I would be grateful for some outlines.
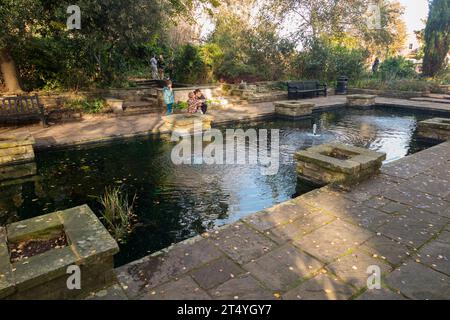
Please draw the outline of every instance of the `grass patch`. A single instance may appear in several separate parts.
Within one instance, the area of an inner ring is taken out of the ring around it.
[[[105,194],[100,198],[100,202],[103,207],[103,211],[101,212],[102,218],[107,228],[118,242],[125,243],[127,235],[133,231],[133,227],[136,220],[136,216],[133,211],[133,207],[136,198],[135,194],[132,201],[130,204],[126,193],[122,193],[122,187],[107,187],[105,190]]]

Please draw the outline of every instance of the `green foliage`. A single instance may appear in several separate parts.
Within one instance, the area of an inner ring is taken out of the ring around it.
[[[70,109],[75,110],[79,110],[85,113],[90,114],[96,114],[101,112],[105,110],[106,104],[106,102],[102,99],[73,99],[75,100],[70,100],[65,103],[65,106]]]
[[[388,58],[380,64],[379,70],[379,74],[383,80],[397,79],[408,78],[414,78],[417,74],[415,68],[414,63],[408,60],[401,56],[396,57]]]
[[[132,231],[133,223],[136,217],[133,211],[133,207],[136,196],[135,194],[131,204],[129,203],[127,194],[123,194],[120,187],[116,187],[112,188],[108,187],[105,190],[105,194],[100,198],[100,202],[103,207],[102,215],[102,219],[114,238],[119,242],[123,243],[126,242],[126,236]]]
[[[298,55],[296,63],[297,71],[297,77],[304,79],[316,79],[328,82],[334,82],[339,76],[346,75],[352,81],[361,77],[365,72],[365,61],[368,55],[367,51],[358,49],[350,49],[341,45],[337,45],[323,41],[318,41],[313,44],[309,50],[302,52]]]
[[[447,0],[432,0],[430,3],[430,10],[424,35],[425,41],[423,71],[424,75],[432,77],[434,76],[444,69],[447,65],[446,57],[449,51],[450,41],[450,2]]]
[[[174,109],[184,110],[188,108],[188,103],[185,101],[179,101],[174,104]]]
[[[177,82],[194,84],[199,83],[214,82],[214,71],[221,60],[222,54],[220,47],[214,44],[206,44],[202,46],[197,46],[190,44],[185,44],[187,45],[180,46],[175,53],[174,64],[174,75],[173,77]]]
[[[373,77],[360,80],[355,83],[355,86],[359,88],[379,90],[407,91],[414,92],[427,92],[432,90],[432,88],[439,84],[435,82],[416,79],[400,79],[382,80],[378,78]]]

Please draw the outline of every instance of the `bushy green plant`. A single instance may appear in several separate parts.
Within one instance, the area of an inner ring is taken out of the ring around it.
[[[66,102],[65,105],[67,107],[74,110],[78,110],[88,114],[96,114],[101,112],[105,109],[106,105],[106,102],[102,99],[74,99]]]
[[[365,61],[368,55],[367,51],[360,49],[350,49],[341,45],[337,45],[324,41],[318,41],[312,44],[310,48],[300,53],[297,58],[296,62],[298,78],[305,79],[316,79],[332,83],[340,76],[345,75],[352,81],[361,77],[365,72]]]
[[[355,83],[355,86],[359,88],[379,90],[407,91],[424,92],[431,91],[434,86],[436,86],[436,83],[428,81],[416,79],[400,79],[384,80],[372,77],[360,80]]]
[[[380,64],[379,70],[379,74],[383,80],[397,79],[408,78],[413,78],[417,76],[415,69],[414,63],[408,60],[401,56],[396,57],[388,58]]]
[[[112,187],[114,188],[107,187],[105,190],[105,194],[100,198],[100,202],[103,207],[103,211],[101,212],[102,218],[106,226],[116,240],[123,243],[126,242],[126,237],[132,230],[134,221],[136,217],[133,211],[133,207],[136,196],[135,194],[130,205],[127,194],[122,192],[121,187]]]

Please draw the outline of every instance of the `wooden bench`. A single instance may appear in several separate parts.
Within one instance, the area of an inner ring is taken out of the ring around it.
[[[318,81],[293,81],[287,83],[288,89],[288,99],[292,100],[295,99],[300,99],[308,97],[312,98],[321,95],[327,96],[327,84],[322,84]]]
[[[47,126],[45,110],[44,106],[40,103],[38,95],[32,96],[20,96],[4,97],[0,98],[0,123],[7,124],[15,123],[25,121],[40,120],[43,126]]]

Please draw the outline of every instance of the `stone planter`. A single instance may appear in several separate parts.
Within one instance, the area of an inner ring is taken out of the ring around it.
[[[378,173],[383,161],[386,159],[386,154],[372,151],[367,149],[351,146],[339,143],[331,143],[329,144],[324,144],[296,153],[295,157],[297,161],[297,171],[300,178],[319,185],[334,184],[342,187],[346,189]]]
[[[190,134],[200,132],[211,128],[211,123],[213,119],[211,116],[199,114],[188,114],[185,113],[181,114],[174,114],[162,117],[162,126],[158,130],[159,132],[164,133],[172,132],[176,131],[183,134]]]
[[[375,106],[376,104],[376,95],[356,94],[354,95],[348,95],[347,98],[347,105],[351,107],[369,108]]]
[[[450,118],[434,118],[429,120],[418,122],[418,135],[421,137],[439,140],[446,140],[450,139]]]
[[[124,111],[123,106],[124,100],[113,98],[105,98],[106,103],[109,108],[115,113],[123,113]]]
[[[113,269],[113,255],[118,252],[118,245],[87,205],[52,213],[8,225],[4,228],[0,228],[0,298],[5,299],[71,299],[85,297],[91,292],[112,284],[115,280]],[[66,236],[67,244],[57,248],[53,248],[33,256],[12,262],[10,251],[11,245],[34,240],[46,240],[51,239],[62,232]],[[80,279],[81,289],[69,289],[67,285],[69,276],[74,273],[68,270],[72,266],[78,266],[80,271]]]
[[[279,101],[274,103],[275,107],[275,113],[277,117],[284,118],[293,119],[306,117],[311,116],[313,108],[316,106],[312,103],[308,103],[297,101]]]
[[[35,156],[34,153],[33,146],[35,142],[33,137],[27,133],[22,135],[0,135],[0,166],[9,165],[13,165],[17,164],[30,162],[34,161]]]

